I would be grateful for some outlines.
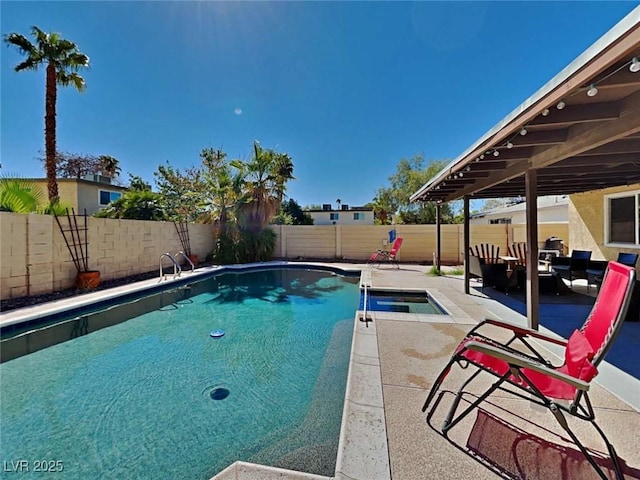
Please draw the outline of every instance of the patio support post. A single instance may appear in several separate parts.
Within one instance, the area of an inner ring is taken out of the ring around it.
[[[526,232],[527,236],[526,267],[526,279],[527,318],[529,328],[535,329],[539,329],[539,288],[538,265],[538,227],[537,204],[537,170],[533,169],[527,169],[525,176],[526,214]]]
[[[436,204],[436,264],[437,272],[441,272],[441,203],[439,200]]]
[[[463,197],[463,249],[464,267],[464,286],[465,294],[470,294],[470,278],[468,266],[469,264],[470,231],[470,221],[469,212],[470,198],[468,194]]]

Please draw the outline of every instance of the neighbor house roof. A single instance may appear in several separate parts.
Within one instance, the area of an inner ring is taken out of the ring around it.
[[[563,195],[561,196],[546,196],[537,198],[537,209],[538,211],[561,206],[568,207],[568,200],[567,196]],[[479,218],[491,214],[505,214],[523,211],[526,209],[526,201],[521,202],[502,207],[495,208],[491,210],[485,211],[472,215],[473,218]]]

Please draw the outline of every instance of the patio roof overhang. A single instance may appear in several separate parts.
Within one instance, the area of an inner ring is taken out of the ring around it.
[[[477,199],[525,196],[525,174],[531,170],[537,170],[537,191],[539,195],[569,194],[617,186],[640,183],[640,71],[635,70],[640,67],[640,5],[581,55],[412,195],[411,201],[427,201],[446,202],[466,196]],[[594,85],[598,92],[590,91]]]

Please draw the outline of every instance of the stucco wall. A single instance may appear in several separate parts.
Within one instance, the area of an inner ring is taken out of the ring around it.
[[[592,259],[602,259],[613,260],[617,258],[618,252],[629,252],[640,253],[640,248],[635,247],[611,247],[605,245],[605,222],[604,199],[606,195],[624,192],[636,191],[640,189],[640,184],[600,190],[571,195],[569,205],[569,221],[570,225],[569,238],[571,244],[575,249],[592,250]]]
[[[63,238],[53,216],[32,214],[24,215],[2,212],[0,216],[0,298],[8,298],[52,292],[75,286],[76,270]],[[100,270],[103,281],[159,269],[159,256],[165,252],[175,253],[182,249],[176,230],[173,223],[127,220],[98,219],[89,217],[88,222],[88,263],[89,269]],[[189,226],[191,250],[202,259],[213,249],[214,243],[211,225],[199,225],[193,224]]]
[[[432,263],[436,247],[436,225],[354,226],[349,225],[307,226],[292,226],[284,225],[272,227],[277,234],[276,255],[282,258],[294,259],[299,258],[338,259],[366,261],[374,250],[391,248],[388,243],[389,231],[395,228],[397,237],[403,237],[404,241],[397,258],[401,261]],[[500,251],[506,253],[508,244],[524,240],[525,227],[521,225],[522,235],[514,230],[513,225],[471,225],[470,244],[489,243],[500,247]],[[448,264],[462,264],[463,225],[441,225],[441,262]],[[543,247],[545,239],[554,236],[567,240],[567,224],[545,224],[539,231],[539,248]]]
[[[54,217],[46,215],[24,215],[1,212],[0,217],[0,297],[5,298],[33,295],[71,288],[75,283],[76,270]],[[397,257],[401,261],[431,263],[436,249],[436,225],[356,226],[272,226],[277,235],[275,256],[289,259],[306,258],[334,260],[339,259],[366,261],[376,249],[389,249],[389,231],[395,227],[397,237],[404,237],[404,242]],[[159,256],[165,252],[176,253],[181,247],[174,225],[166,222],[103,219],[88,217],[89,269],[100,270],[103,281],[159,269]],[[506,253],[507,244],[521,240],[512,225],[473,225],[470,232],[471,244],[490,243],[500,247],[501,252]],[[462,264],[463,225],[442,225],[441,259],[444,264]],[[189,228],[192,252],[202,259],[214,248],[214,241],[211,226],[191,224]],[[540,229],[540,246],[548,236],[566,237],[566,224],[547,225]]]

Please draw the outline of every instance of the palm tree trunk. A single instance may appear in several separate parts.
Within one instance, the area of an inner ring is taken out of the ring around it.
[[[45,138],[46,170],[48,194],[50,202],[55,202],[58,198],[58,187],[56,177],[56,104],[57,95],[56,74],[55,66],[51,63],[47,65],[46,74],[45,109]]]

